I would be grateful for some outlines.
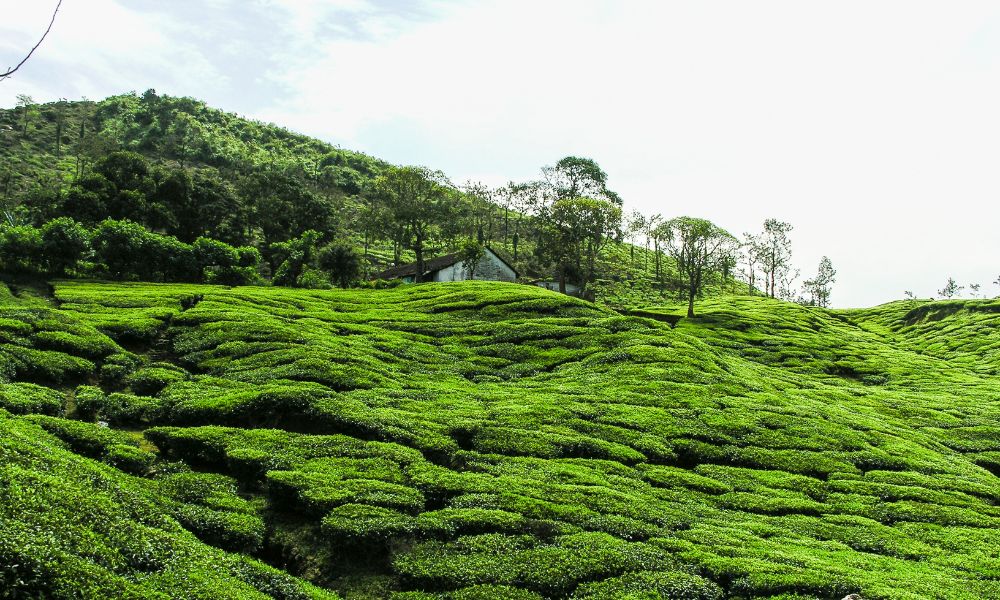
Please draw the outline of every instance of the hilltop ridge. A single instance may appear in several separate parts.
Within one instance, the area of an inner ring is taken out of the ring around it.
[[[11,258],[0,258],[6,273],[25,271],[40,275],[184,282],[253,283],[256,276],[281,285],[317,287],[358,282],[390,265],[416,261],[418,257],[470,252],[470,247],[488,245],[500,251],[528,278],[553,279],[561,275],[589,290],[600,302],[619,307],[659,301],[678,295],[684,284],[654,222],[622,214],[619,196],[607,188],[607,175],[592,160],[569,156],[543,171],[538,181],[514,183],[495,189],[472,183],[457,187],[445,174],[424,167],[401,167],[275,126],[241,118],[190,98],[177,98],[148,92],[125,94],[99,101],[59,102],[0,110],[0,206],[5,230],[17,226],[41,228],[55,220],[71,218],[87,230],[61,236],[96,239],[103,224],[113,238],[144,237],[122,223],[130,220],[148,231],[139,248],[125,248],[125,254],[166,253],[152,262],[167,264],[160,269],[115,269],[96,246],[67,259],[61,270],[47,265],[48,257],[28,262],[28,242],[41,233],[24,230],[10,233]],[[199,252],[183,246],[203,237],[230,245],[240,256],[219,264],[219,256],[230,250],[204,250],[196,266],[187,255]],[[736,285],[731,263],[706,277],[705,287],[711,295]],[[401,192],[413,189],[411,179],[425,191],[412,198]]]

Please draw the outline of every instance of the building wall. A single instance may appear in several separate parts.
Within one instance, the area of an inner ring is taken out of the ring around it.
[[[488,249],[477,265],[474,280],[505,281],[513,282],[516,278],[516,273]],[[468,270],[464,269],[461,261],[455,264],[437,271],[433,275],[433,281],[443,282],[450,281],[461,281],[469,279]]]
[[[537,281],[534,285],[554,291],[559,291],[559,281]],[[580,294],[581,290],[580,286],[567,282],[565,285],[566,293],[569,295],[577,296]]]

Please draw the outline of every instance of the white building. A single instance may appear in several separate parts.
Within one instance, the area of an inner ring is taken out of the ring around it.
[[[424,271],[422,281],[427,282],[433,281],[437,282],[462,281],[470,279],[492,281],[505,281],[512,282],[517,279],[518,273],[509,263],[490,248],[486,246],[482,257],[473,269],[466,268],[460,253],[452,254],[424,261]],[[417,272],[416,262],[388,269],[376,275],[377,279],[401,279],[409,284],[415,280]]]

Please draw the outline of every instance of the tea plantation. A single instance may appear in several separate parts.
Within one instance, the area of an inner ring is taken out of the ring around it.
[[[829,311],[759,298],[718,298],[701,304],[699,317],[670,325],[664,307],[650,307],[631,316],[530,286],[479,282],[407,286],[386,290],[311,291],[276,288],[56,282],[52,288],[0,290],[0,598],[157,598],[634,599],[839,599],[857,593],[865,599],[1000,598],[1000,301],[901,302],[861,311]]]

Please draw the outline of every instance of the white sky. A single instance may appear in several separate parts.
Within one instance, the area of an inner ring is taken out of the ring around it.
[[[832,300],[836,306],[866,306],[902,297],[904,289],[932,297],[951,275],[962,283],[979,282],[991,297],[1000,291],[992,282],[1000,271],[1000,47],[1000,2],[855,0],[651,1],[516,0],[441,2],[410,0],[66,0],[49,38],[17,76],[0,83],[0,106],[13,106],[16,93],[29,93],[39,101],[86,96],[95,99],[131,90],[197,97],[219,108],[262,119],[394,162],[441,168],[457,182],[474,179],[494,184],[536,178],[539,168],[569,154],[594,158],[609,173],[609,185],[625,199],[627,209],[709,218],[735,234],[758,229],[766,217],[792,222],[796,263],[810,276],[822,255],[829,255],[839,273]],[[0,67],[15,64],[45,28],[54,0],[0,0]]]

